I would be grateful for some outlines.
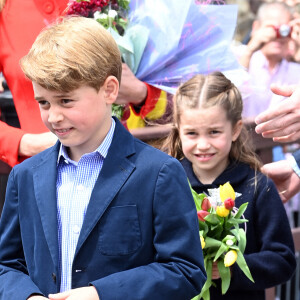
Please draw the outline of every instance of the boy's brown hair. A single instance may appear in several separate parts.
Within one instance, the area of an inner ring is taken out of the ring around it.
[[[121,56],[117,44],[107,30],[96,21],[85,17],[73,16],[61,19],[57,22],[49,27],[45,28],[38,36],[32,46],[28,54],[21,59],[20,63],[22,69],[27,77],[47,90],[68,92],[83,86],[89,86],[99,90],[108,76],[115,76],[120,83],[122,68]]]

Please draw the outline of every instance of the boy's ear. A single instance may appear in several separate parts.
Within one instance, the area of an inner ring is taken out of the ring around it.
[[[233,129],[232,140],[233,142],[236,141],[240,134],[243,126],[243,124],[242,120],[239,120],[235,125]]]
[[[108,76],[104,83],[102,87],[103,89],[105,99],[107,104],[111,104],[114,103],[118,95],[119,89],[119,83],[116,77],[114,76]]]

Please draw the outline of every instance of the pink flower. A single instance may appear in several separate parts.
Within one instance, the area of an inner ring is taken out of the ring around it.
[[[206,197],[205,197],[202,202],[201,208],[203,209],[201,210],[207,211],[211,208],[211,204],[208,198]]]
[[[198,219],[203,222],[205,222],[205,219],[204,218],[211,213],[208,212],[203,210],[199,210],[201,211],[197,211]]]
[[[235,202],[232,198],[228,198],[224,201],[224,205],[226,209],[231,210],[232,210],[235,204]]]

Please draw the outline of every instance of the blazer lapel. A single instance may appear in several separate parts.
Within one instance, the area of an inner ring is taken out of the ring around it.
[[[58,265],[58,241],[57,218],[56,184],[57,170],[57,163],[58,149],[60,144],[58,142],[55,147],[48,154],[41,163],[33,168],[33,174],[34,188],[36,200],[39,211],[44,232],[54,265],[57,269]]]
[[[125,182],[135,169],[135,165],[128,160],[128,156],[133,154],[135,152],[134,147],[134,141],[132,136],[117,119],[116,121],[116,126],[113,140],[102,168],[93,190],[79,238],[76,251],[76,254],[84,242],[110,204]]]

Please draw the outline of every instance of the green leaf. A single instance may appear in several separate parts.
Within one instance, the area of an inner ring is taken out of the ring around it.
[[[218,219],[217,215],[213,214],[208,214],[210,215],[207,215],[204,219],[208,222],[213,225],[218,225],[220,224],[220,220]]]
[[[238,212],[235,214],[234,218],[237,219],[241,218],[241,217],[247,208],[248,204],[248,201],[247,203],[243,203],[239,208]]]
[[[247,278],[253,282],[254,282],[254,281],[248,266],[243,255],[239,250],[237,253],[237,255],[238,253],[236,262],[240,268],[244,273],[247,277]]]
[[[193,190],[190,184],[189,182],[189,184],[192,194],[195,204],[197,211],[200,211],[201,210],[202,200],[199,194]]]
[[[218,250],[214,259],[215,262],[223,253],[228,251],[228,247],[229,248],[226,244],[222,243]]]
[[[205,240],[205,248],[214,247],[220,247],[222,243],[221,241],[208,237],[206,237]]]
[[[221,282],[222,294],[224,295],[227,291],[230,285],[231,277],[230,269],[229,267],[225,267],[224,262],[223,260],[219,260],[217,263],[219,273],[221,278]]]
[[[238,245],[241,252],[242,253],[244,253],[246,246],[246,234],[244,230],[245,229],[240,228],[239,230],[239,234],[240,240]]]
[[[212,260],[208,259],[210,260],[205,259],[205,266],[207,277],[207,279],[203,287],[202,288],[200,295],[200,299],[201,297],[205,300],[210,300],[210,296],[209,289],[211,287],[212,283]]]

